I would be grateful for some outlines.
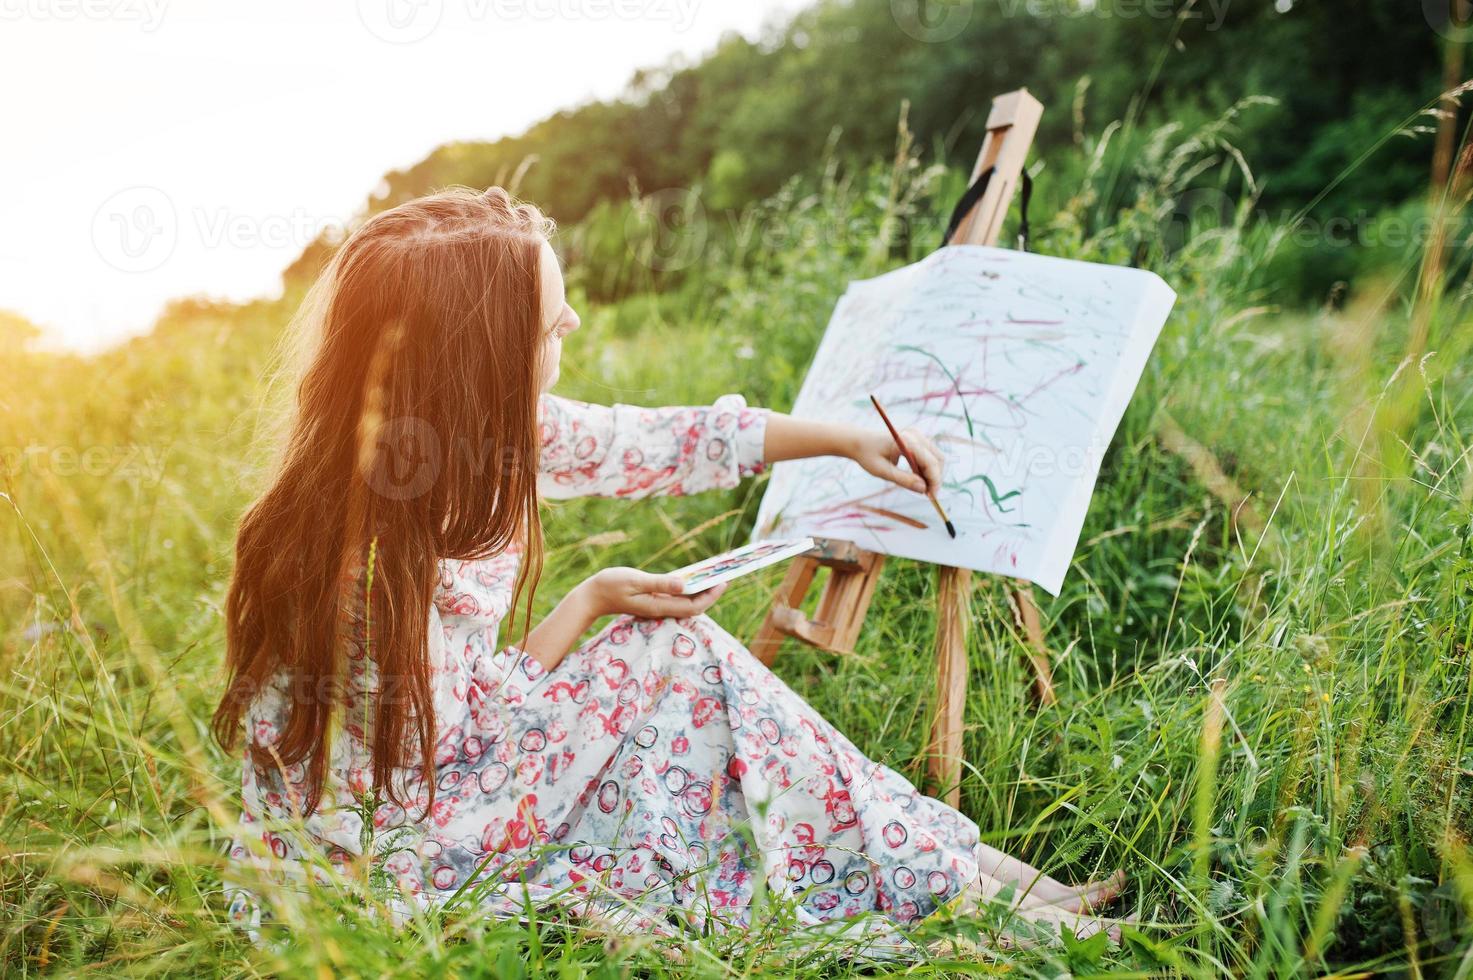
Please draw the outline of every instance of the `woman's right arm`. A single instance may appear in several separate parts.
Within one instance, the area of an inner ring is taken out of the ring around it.
[[[597,620],[607,615],[628,614],[643,618],[682,618],[704,613],[725,590],[725,584],[691,595],[681,595],[682,581],[676,577],[649,573],[626,567],[610,567],[602,570],[575,586],[539,624],[528,632],[523,645],[525,652],[547,670],[555,668]]]
[[[547,499],[593,496],[627,498],[685,494],[736,487],[741,479],[762,472],[767,410],[747,407],[743,396],[727,393],[708,405],[646,407],[624,404],[600,405],[545,393],[539,400],[539,492]]]

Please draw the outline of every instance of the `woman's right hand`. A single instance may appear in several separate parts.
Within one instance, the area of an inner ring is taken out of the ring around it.
[[[642,618],[682,618],[702,614],[725,592],[726,582],[693,595],[682,595],[683,581],[678,577],[666,574],[653,574],[630,567],[605,568],[578,585],[594,617],[627,614]]]

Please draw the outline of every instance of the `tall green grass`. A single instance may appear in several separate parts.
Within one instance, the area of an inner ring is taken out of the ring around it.
[[[938,958],[922,972],[1058,976],[1062,971],[1267,976],[1388,971],[1473,976],[1473,719],[1473,497],[1467,289],[1415,290],[1425,253],[1358,290],[1347,308],[1289,312],[1273,306],[1287,230],[1251,218],[1252,179],[1222,124],[1086,140],[1077,158],[1049,162],[1041,173],[1034,242],[1040,252],[1156,268],[1181,297],[1108,455],[1064,592],[1043,605],[1060,699],[1036,710],[1001,584],[980,576],[974,593],[962,806],[993,844],[1068,879],[1127,869],[1126,911],[1143,920],[1118,948],[1079,944]],[[801,951],[785,936],[781,910],[747,947],[708,937],[676,954],[653,936],[607,939],[554,920],[528,927],[463,914],[394,930],[348,899],[282,906],[296,937],[275,951],[256,949],[226,925],[219,893],[222,852],[236,812],[237,763],[208,742],[205,723],[221,685],[220,609],[237,516],[261,483],[256,431],[273,345],[298,296],[240,307],[179,303],[153,335],[91,360],[14,352],[0,364],[0,447],[6,449],[0,534],[0,955],[8,973],[301,972],[497,975],[849,974],[862,968],[838,947]],[[562,391],[592,400],[682,404],[740,390],[754,403],[787,408],[843,284],[926,254],[961,175],[924,162],[903,137],[895,159],[862,172],[820,171],[734,218],[700,209],[699,187],[678,198],[678,220],[641,201],[567,231],[575,305],[590,276],[618,285],[624,300],[583,310],[585,326],[567,350]],[[922,782],[932,690],[933,570],[891,560],[855,655],[835,656],[789,645],[776,671],[870,755]],[[731,493],[641,502],[579,501],[554,505],[546,517],[551,553],[541,606],[604,564],[669,568],[745,538],[762,486],[750,483]],[[739,637],[754,633],[779,572],[739,581],[712,614]],[[1221,499],[1168,433],[1184,431],[1249,499]],[[1205,217],[1181,204],[1206,185],[1230,203]],[[932,939],[976,927],[938,917],[918,934]]]

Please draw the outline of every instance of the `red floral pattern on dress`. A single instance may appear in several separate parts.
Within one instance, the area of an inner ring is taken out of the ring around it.
[[[506,915],[525,911],[523,900],[560,903],[625,928],[672,935],[684,924],[721,929],[745,927],[756,883],[796,899],[804,924],[821,925],[875,910],[890,927],[907,925],[958,893],[977,873],[978,826],[960,812],[919,792],[898,772],[868,758],[709,616],[658,620],[618,616],[550,671],[515,646],[497,646],[498,627],[509,611],[520,551],[478,561],[443,561],[430,615],[436,740],[435,772],[404,771],[401,784],[418,808],[381,804],[373,813],[373,840],[405,903],[441,901],[469,884],[484,886],[481,903]],[[707,407],[605,407],[544,395],[539,413],[542,442],[540,488],[544,495],[634,497],[727,488],[761,470],[766,413],[729,394]],[[364,829],[353,799],[368,788],[370,757],[353,709],[367,707],[378,689],[371,657],[349,659],[348,719],[334,740],[323,803],[306,821],[293,821],[293,801],[305,791],[305,767],[243,769],[244,822],[259,832],[274,861],[255,858],[239,839],[229,849],[235,860],[302,877],[304,849],[314,849],[339,865],[361,855]],[[285,687],[281,684],[260,696],[246,717],[250,741],[269,749],[281,727]],[[231,913],[255,931],[262,913],[250,890],[235,883]],[[424,813],[428,780],[435,781],[435,803]],[[736,827],[748,825],[755,848]]]

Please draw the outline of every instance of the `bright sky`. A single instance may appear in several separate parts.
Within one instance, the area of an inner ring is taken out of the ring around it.
[[[410,166],[445,141],[510,135],[560,107],[618,94],[637,67],[659,64],[675,51],[699,57],[731,28],[753,37],[770,15],[780,17],[803,4],[782,0],[0,0],[0,226],[0,308],[18,312],[47,330],[47,344],[91,351],[146,329],[168,299],[188,294],[241,300],[279,292],[279,273],[323,227],[339,227],[358,210],[385,171]]]

